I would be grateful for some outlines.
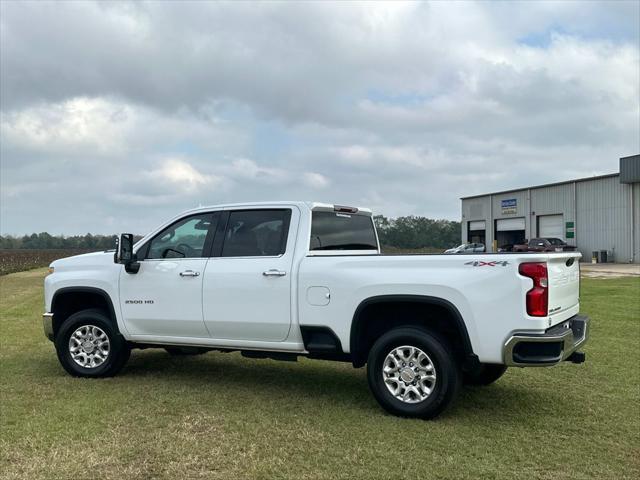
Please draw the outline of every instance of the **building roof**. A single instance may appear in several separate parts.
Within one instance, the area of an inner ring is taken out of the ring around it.
[[[640,154],[636,155],[630,156],[620,158],[620,173],[621,177],[620,179],[621,183],[633,183],[640,182]]]
[[[582,182],[602,179],[615,177],[619,177],[621,173],[612,173],[603,175],[587,177],[576,179],[545,184],[538,185],[527,187],[517,188],[500,191],[474,195],[462,197],[459,199],[464,200],[475,198],[485,197],[491,195],[497,195],[516,192],[532,189],[536,189],[555,186],[570,184],[578,182]]]

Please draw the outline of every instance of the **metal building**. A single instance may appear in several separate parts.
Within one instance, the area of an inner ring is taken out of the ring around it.
[[[462,198],[462,241],[484,243],[489,251],[496,251],[501,247],[524,242],[526,238],[553,237],[560,238],[573,245],[583,254],[583,261],[590,261],[594,251],[607,251],[607,261],[640,263],[640,155],[620,158],[620,172],[611,174]]]

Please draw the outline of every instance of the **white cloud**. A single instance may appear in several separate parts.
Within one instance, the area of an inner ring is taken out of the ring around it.
[[[238,158],[232,160],[229,166],[222,167],[222,171],[227,172],[230,177],[242,180],[251,180],[259,183],[272,184],[285,183],[290,179],[290,175],[283,169],[268,167],[258,165],[255,161],[247,158]]]
[[[159,169],[150,172],[149,176],[151,180],[157,180],[169,183],[185,192],[188,192],[206,186],[213,186],[222,182],[222,178],[214,175],[204,174],[200,172],[183,159],[175,158],[170,158],[163,161]]]
[[[0,122],[0,127],[3,141],[17,148],[38,150],[53,153],[70,153],[78,149],[89,149],[104,154],[121,154],[125,132],[132,128],[134,110],[126,104],[114,104],[102,98],[76,97],[56,104],[41,104],[20,110],[3,113]]]
[[[303,175],[303,180],[304,184],[314,189],[323,189],[327,187],[330,183],[327,177],[319,173],[313,172],[305,172]]]
[[[370,165],[373,156],[371,151],[367,147],[360,145],[349,145],[342,147],[334,148],[330,149],[330,153],[334,154],[348,163],[355,165],[365,166]]]

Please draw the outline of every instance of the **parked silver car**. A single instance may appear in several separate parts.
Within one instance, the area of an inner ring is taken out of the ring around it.
[[[445,250],[444,254],[472,253],[480,253],[485,251],[485,245],[482,243],[466,243],[468,244],[463,244],[453,248]]]

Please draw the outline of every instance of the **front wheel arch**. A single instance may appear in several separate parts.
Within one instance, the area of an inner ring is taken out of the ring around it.
[[[116,314],[113,302],[109,295],[105,290],[95,287],[78,287],[64,287],[57,290],[54,294],[51,303],[51,311],[53,314],[53,331],[54,339],[57,334],[64,321],[72,315],[80,311],[95,308],[103,310],[111,322],[117,334],[121,335],[118,325]]]

